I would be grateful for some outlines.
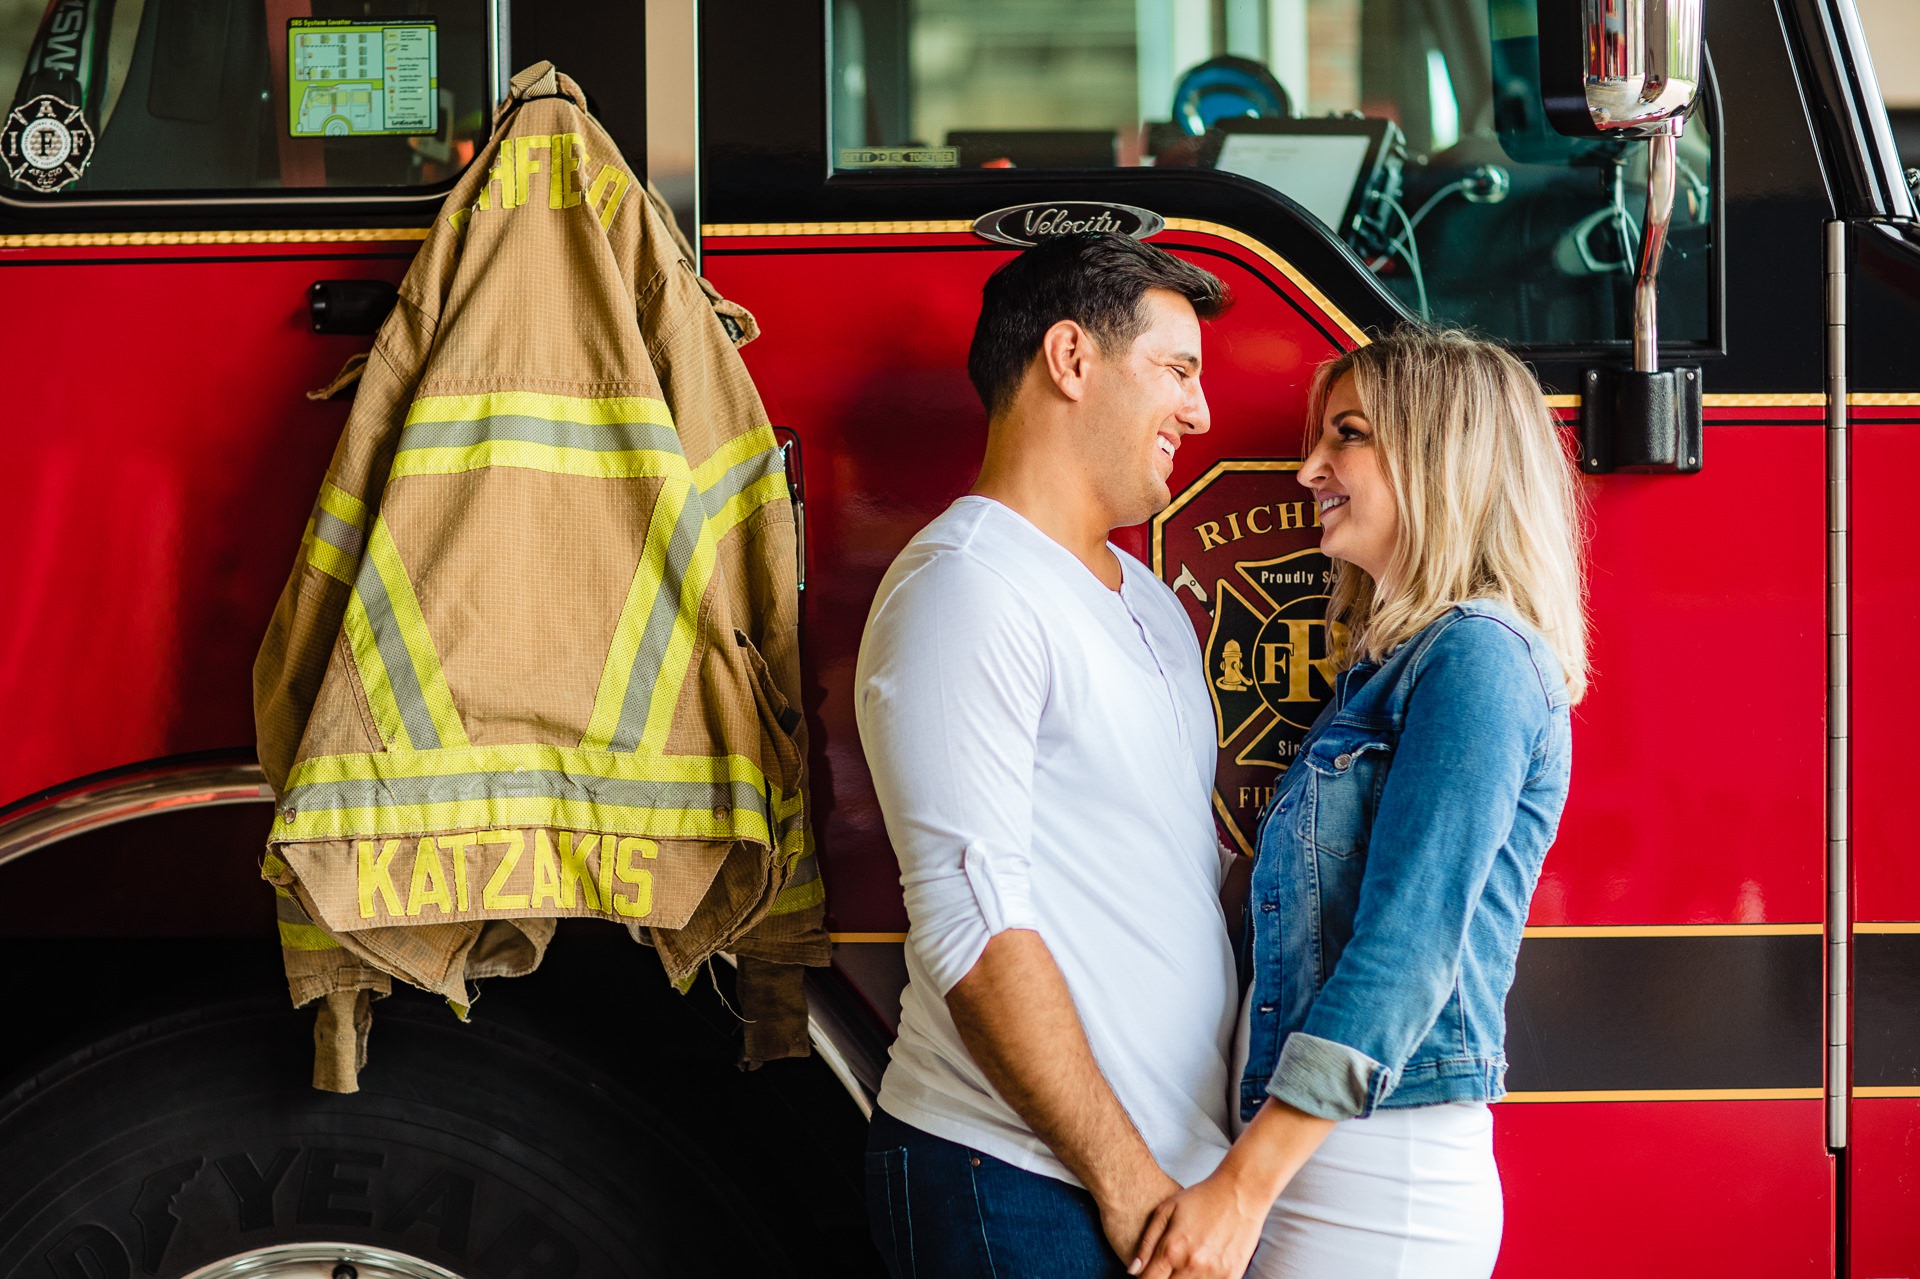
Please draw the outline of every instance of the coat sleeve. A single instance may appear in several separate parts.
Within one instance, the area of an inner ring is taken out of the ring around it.
[[[400,431],[404,425],[416,378],[431,340],[431,325],[422,312],[403,297],[381,330],[361,376],[350,415],[318,493],[288,579],[279,598],[253,667],[253,702],[259,757],[267,779],[277,793],[284,792],[340,630]]]

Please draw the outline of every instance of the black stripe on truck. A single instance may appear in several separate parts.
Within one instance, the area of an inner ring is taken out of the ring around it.
[[[1823,1079],[1822,938],[1814,934],[1623,937],[1529,937],[1522,943],[1515,985],[1508,999],[1508,1088],[1515,1092],[1598,1092],[1636,1090],[1747,1090],[1822,1087]]]
[[[1920,1089],[1920,933],[1879,933],[1856,931],[1853,941],[1854,975],[1853,1078],[1856,1087],[1890,1087]]]

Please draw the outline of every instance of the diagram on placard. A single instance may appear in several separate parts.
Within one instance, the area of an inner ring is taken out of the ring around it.
[[[437,132],[437,28],[430,22],[414,21],[293,19],[289,21],[288,68],[291,135],[298,137],[427,134]]]

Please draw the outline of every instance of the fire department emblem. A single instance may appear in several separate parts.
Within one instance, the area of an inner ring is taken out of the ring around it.
[[[1333,564],[1320,550],[1319,514],[1310,496],[1297,482],[1298,461],[1230,460],[1218,463],[1178,497],[1152,523],[1152,567],[1179,594],[1203,647],[1219,751],[1213,807],[1231,843],[1250,856],[1259,812],[1331,692],[1339,643],[1325,618]]]
[[[56,192],[79,178],[90,161],[96,139],[81,109],[49,94],[41,94],[11,110],[0,133],[0,157],[13,181],[43,193]]]

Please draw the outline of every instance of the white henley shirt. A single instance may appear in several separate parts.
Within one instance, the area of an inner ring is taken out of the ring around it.
[[[1140,562],[1114,548],[1125,574],[1120,592],[1107,589],[1075,556],[1003,504],[971,495],[958,500],[905,548],[883,579],[867,622],[856,671],[856,718],[891,842],[898,856],[910,928],[900,1028],[878,1102],[899,1120],[1037,1173],[1078,1182],[994,1089],[963,1046],[944,998],[997,933],[1012,928],[1037,931],[1058,963],[1100,1069],[1162,1167],[1186,1185],[1211,1173],[1228,1146],[1228,1061],[1233,1041],[1236,975],[1219,896],[1223,866],[1210,806],[1217,745],[1200,647],[1177,597]]]

